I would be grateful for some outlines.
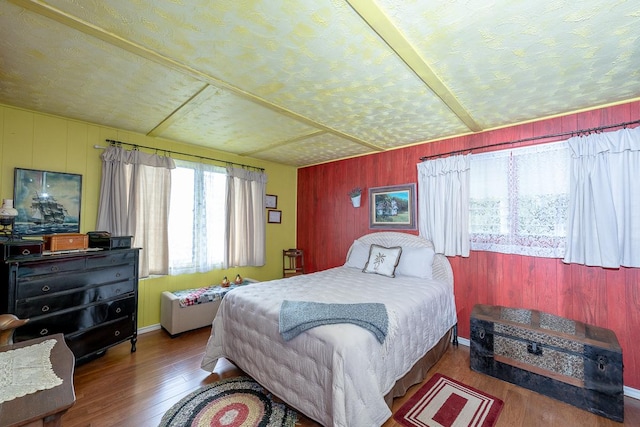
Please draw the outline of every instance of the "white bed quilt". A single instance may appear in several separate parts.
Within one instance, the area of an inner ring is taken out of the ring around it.
[[[456,322],[454,294],[449,284],[433,280],[399,276],[395,278],[363,273],[358,268],[338,267],[320,272],[236,288],[225,296],[215,318],[202,365],[203,370],[213,371],[218,358],[225,357],[291,406],[325,426],[369,427],[382,425],[392,414],[384,399],[393,386]],[[325,325],[310,329],[286,343],[279,333],[278,322],[280,305],[284,299],[333,303],[381,302],[386,305],[389,318],[389,332],[383,344],[379,343],[371,332],[352,324]]]

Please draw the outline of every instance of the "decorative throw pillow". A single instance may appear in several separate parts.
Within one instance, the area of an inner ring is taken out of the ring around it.
[[[357,240],[355,240],[348,255],[348,258],[344,266],[349,267],[357,268],[362,270],[364,267],[369,257],[370,245],[365,244]]]
[[[369,273],[373,273],[395,278],[395,270],[400,258],[402,251],[402,247],[394,247],[388,248],[378,245],[372,244],[370,248],[368,260],[362,272]]]
[[[417,248],[415,247],[404,247],[396,270],[396,274],[399,275],[430,279],[432,278],[432,266],[435,253],[433,249],[424,247]]]

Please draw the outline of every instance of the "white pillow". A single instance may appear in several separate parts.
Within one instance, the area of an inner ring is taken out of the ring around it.
[[[387,248],[379,245],[371,244],[368,260],[362,272],[369,273],[373,273],[395,278],[395,270],[400,258],[402,251],[402,247],[395,247]]]
[[[365,244],[358,240],[355,240],[348,255],[348,258],[344,266],[354,268],[363,269],[369,257],[370,245]]]
[[[432,266],[435,253],[433,249],[424,247],[417,248],[415,247],[404,247],[396,270],[396,274],[421,278],[432,279]]]

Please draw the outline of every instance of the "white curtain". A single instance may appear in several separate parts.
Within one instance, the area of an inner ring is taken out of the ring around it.
[[[469,257],[469,226],[468,222],[469,208],[469,155],[460,155],[422,162],[417,165],[418,171],[418,213],[419,235],[433,242],[436,252],[449,256],[459,255]]]
[[[640,179],[640,127],[580,137],[575,137],[568,140],[572,154],[570,188],[571,194],[569,207],[568,240],[564,262],[609,268],[628,267],[640,267],[640,191],[637,186]]]
[[[227,171],[228,178],[227,185],[227,249],[225,259],[226,268],[237,266],[261,266],[265,264],[266,241],[265,236],[266,231],[265,206],[265,199],[267,176],[262,172],[254,171],[228,166]]]
[[[169,210],[170,178],[170,170],[176,167],[171,158],[141,152],[137,150],[126,150],[120,147],[110,146],[102,154],[103,163],[101,189],[97,222],[97,230],[107,231],[116,236],[133,236],[133,246],[141,249],[140,253],[139,276],[146,277],[152,274],[168,274],[168,252],[167,225]]]

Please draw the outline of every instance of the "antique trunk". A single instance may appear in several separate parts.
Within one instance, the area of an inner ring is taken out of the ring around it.
[[[560,317],[540,311],[478,304],[474,306],[471,315],[470,359],[471,369],[529,389],[622,423],[624,414],[622,350],[613,331]]]
[[[68,250],[80,250],[88,248],[88,237],[86,234],[76,233],[58,233],[60,234],[47,235],[43,236],[44,240],[44,249],[52,252]]]

